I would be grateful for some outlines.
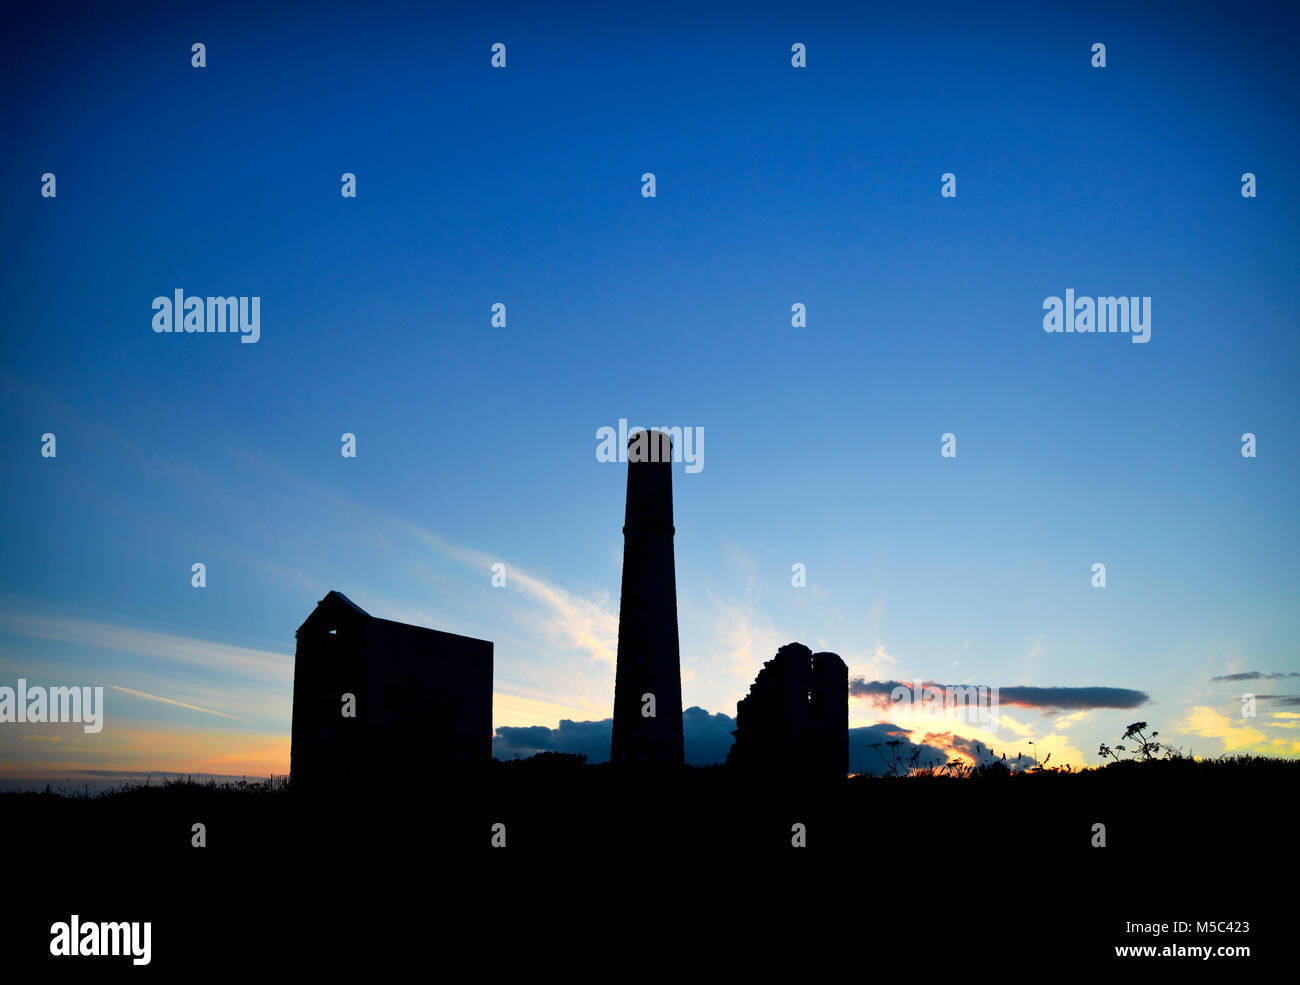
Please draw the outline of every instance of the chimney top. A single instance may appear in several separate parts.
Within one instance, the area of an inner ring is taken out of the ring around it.
[[[628,462],[633,463],[666,463],[672,461],[672,442],[671,435],[664,431],[649,429],[645,429],[631,434],[628,441]]]

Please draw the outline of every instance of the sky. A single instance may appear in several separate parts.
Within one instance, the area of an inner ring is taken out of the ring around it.
[[[288,772],[294,631],[331,588],[376,615],[494,641],[497,750],[508,756],[564,731],[611,715],[626,466],[596,458],[601,427],[689,427],[704,437],[698,472],[675,466],[676,565],[684,701],[722,732],[759,668],[789,641],[841,654],[859,687],[849,720],[961,758],[973,743],[1088,766],[1137,719],[1192,754],[1300,754],[1300,710],[1298,676],[1297,375],[1297,12],[1265,4],[1090,5],[1090,11],[765,3],[628,7],[474,5],[135,5],[127,12],[52,3],[6,31],[0,75],[3,330],[0,334],[0,684],[103,685],[106,728],[0,723],[0,778],[153,770],[263,776]],[[1069,703],[1032,690],[1004,708],[996,735],[900,718],[866,684],[916,680],[1013,688],[1088,688]],[[186,295],[260,297],[260,338],[154,332],[154,298]],[[1045,298],[1151,297],[1151,337],[1044,332]]]

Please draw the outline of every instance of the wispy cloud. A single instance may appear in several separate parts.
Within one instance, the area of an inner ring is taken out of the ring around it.
[[[779,631],[770,617],[748,600],[730,604],[710,594],[709,600],[716,614],[714,649],[723,655],[726,671],[751,680],[765,661],[772,658],[782,644],[792,641]]]
[[[107,685],[114,690],[140,698],[167,704],[202,713],[251,724],[254,724],[247,719],[180,701],[117,685]]]
[[[130,627],[79,619],[17,612],[8,604],[0,609],[0,633],[10,634],[82,646],[106,648],[129,654],[147,656],[184,666],[200,668],[209,673],[215,668],[225,673],[286,687],[292,676],[293,658],[288,655]]]
[[[572,648],[612,665],[616,661],[618,621],[617,613],[612,610],[608,598],[590,599],[533,575],[502,557],[454,544],[418,525],[399,520],[401,527],[408,535],[444,557],[480,571],[486,579],[494,563],[507,564],[508,583],[540,607],[544,617],[537,622],[538,628],[545,634]]]
[[[398,546],[416,556],[422,552],[409,550],[413,546],[474,571],[486,584],[494,562],[506,564],[508,593],[501,597],[506,601],[522,599],[524,604],[514,606],[512,614],[535,640],[547,643],[550,650],[577,651],[612,666],[616,660],[618,616],[608,594],[586,597],[539,576],[505,556],[457,544],[420,525],[386,511],[363,504],[328,487],[287,471],[280,463],[261,456],[242,453],[236,457],[274,479],[277,489],[292,490],[296,501],[318,503],[336,514],[342,510],[355,519],[355,534],[367,545],[381,544],[390,556]],[[281,580],[290,583],[320,585],[314,577],[297,570],[280,571]],[[391,610],[400,610],[406,604],[395,598],[381,602]]]

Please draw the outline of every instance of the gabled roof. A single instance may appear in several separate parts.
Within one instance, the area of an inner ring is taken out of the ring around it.
[[[369,613],[362,609],[340,592],[331,590],[318,604],[297,631],[296,636],[318,622],[336,623],[340,621],[350,622],[372,618]]]
[[[425,627],[408,624],[373,616],[358,606],[340,592],[332,590],[318,604],[294,635],[299,636],[305,631],[333,630],[342,625],[353,625],[363,622],[372,623],[391,632],[423,634],[473,641],[491,647],[492,642]]]

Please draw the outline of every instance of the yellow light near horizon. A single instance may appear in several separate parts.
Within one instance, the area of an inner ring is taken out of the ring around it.
[[[101,741],[65,741],[49,748],[58,752],[59,759],[35,759],[13,773],[21,775],[47,776],[70,771],[103,770],[137,773],[159,772],[232,775],[259,778],[288,775],[290,736],[277,734],[190,730],[151,730],[120,727],[111,733],[107,730],[94,738]]]
[[[939,712],[898,705],[887,709],[888,719],[880,719],[878,710],[872,709],[868,716],[855,716],[852,726],[888,723],[911,732],[905,738],[916,744],[927,743],[926,736],[934,737],[928,744],[940,746],[952,760],[972,764],[976,762],[975,756],[951,746],[952,738],[944,739],[945,733],[965,740],[979,742],[989,753],[980,757],[980,761],[987,763],[1005,756],[1010,765],[1019,753],[1029,756],[1036,754],[1044,762],[1050,754],[1049,767],[1068,765],[1074,769],[1083,769],[1089,765],[1082,752],[1071,744],[1068,735],[1054,733],[1040,738],[1035,736],[1033,728],[1012,718],[1005,708],[999,711],[999,732],[990,732],[970,723],[965,716],[951,707]],[[886,760],[890,759],[889,750],[883,749]]]

